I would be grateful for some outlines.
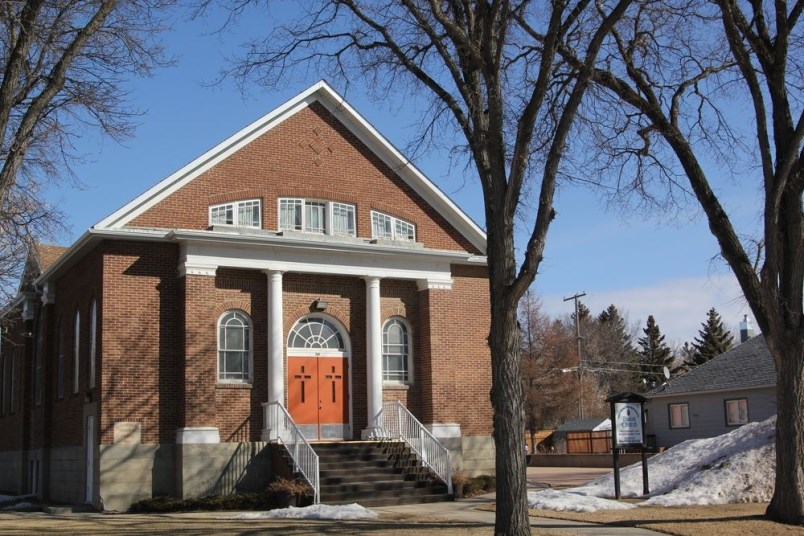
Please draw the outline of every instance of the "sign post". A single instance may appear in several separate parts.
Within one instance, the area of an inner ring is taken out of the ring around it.
[[[610,405],[612,429],[612,446],[615,492],[615,498],[620,499],[619,453],[620,449],[639,447],[641,453],[643,480],[643,494],[648,495],[649,489],[647,463],[645,446],[644,405],[646,398],[634,393],[620,393],[606,398]]]

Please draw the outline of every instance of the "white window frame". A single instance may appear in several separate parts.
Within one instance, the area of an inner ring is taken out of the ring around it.
[[[63,317],[59,321],[58,333],[57,362],[57,399],[63,399],[65,395],[64,391],[65,367],[64,340],[65,336],[64,332],[65,330],[65,321]]]
[[[89,354],[88,388],[91,389],[95,387],[96,363],[97,341],[97,301],[93,300],[90,307],[90,311]]]
[[[385,213],[371,210],[371,219],[372,239],[383,239],[416,242],[416,226],[411,222]],[[376,232],[381,224],[384,230],[380,233]],[[390,232],[385,230],[389,226]]]
[[[685,429],[690,428],[689,413],[689,405],[686,401],[682,403],[674,403],[668,405],[668,410],[669,428],[674,429]],[[676,422],[676,418],[680,418],[681,422],[680,423]],[[679,411],[678,414],[674,411],[677,407]]]
[[[251,384],[253,377],[253,323],[249,314],[242,310],[238,309],[231,309],[226,311],[220,316],[216,325],[217,351],[217,360],[216,377],[218,383],[229,384]],[[243,340],[247,347],[239,350],[238,349],[222,348],[221,333],[222,322],[230,315],[234,315],[244,322],[247,333]],[[241,372],[239,378],[226,377],[237,373],[224,370],[222,378],[221,367],[221,358],[223,352],[241,352],[243,355],[243,362],[244,366],[247,370]]]
[[[748,398],[739,398],[737,399],[728,399],[724,401],[726,425],[729,426],[740,426],[749,422],[749,417]],[[737,421],[732,421],[732,414],[729,407],[734,407],[736,404],[737,417]]]
[[[318,234],[336,236],[356,236],[356,207],[352,204],[336,201],[308,198],[285,197],[278,199],[278,231],[295,231],[313,234]],[[346,226],[346,230],[336,227],[334,214],[335,210],[344,211],[349,219]],[[287,207],[292,206],[296,208],[292,223],[283,222],[283,205]],[[310,221],[313,209],[320,209],[323,213],[320,226],[313,227]]]
[[[344,326],[329,315],[321,314],[311,314],[298,319],[288,333],[287,342],[287,356],[294,356],[341,357],[348,357],[350,353],[350,339]],[[308,336],[304,346],[293,345],[304,337],[299,332],[304,326],[317,323],[322,326],[317,333],[312,333],[317,339],[311,340]],[[325,339],[320,338],[324,325],[334,333]],[[328,344],[333,338],[340,343],[337,348]]]
[[[410,325],[403,317],[393,316],[386,320],[382,327],[382,356],[383,382],[393,384],[404,384],[408,385],[413,383],[413,344],[412,331]],[[400,325],[403,329],[404,338],[402,351],[393,353],[393,356],[402,356],[405,367],[402,371],[394,371],[395,375],[400,372],[402,373],[402,378],[395,377],[391,377],[387,367],[387,358],[391,357],[390,346],[387,340],[387,329],[393,325]]]
[[[260,199],[247,199],[213,205],[209,206],[209,225],[222,225],[234,227],[262,228],[262,208]],[[253,221],[241,221],[241,210],[247,206],[256,207],[257,215],[257,222],[255,225]],[[232,213],[231,223],[225,222],[217,222],[213,221],[213,213],[219,210],[226,210],[230,209]]]
[[[78,393],[79,389],[80,356],[80,325],[81,321],[80,316],[80,311],[76,309],[74,320],[73,349],[73,382],[72,393],[74,394]]]

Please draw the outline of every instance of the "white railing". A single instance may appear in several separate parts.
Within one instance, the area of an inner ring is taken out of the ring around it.
[[[264,411],[264,420],[263,429],[270,432],[270,438],[281,441],[293,461],[293,470],[301,475],[313,489],[314,497],[314,504],[318,504],[320,500],[319,477],[319,458],[285,408],[280,402],[268,402],[262,404]]]
[[[451,466],[449,450],[443,445],[417,420],[400,401],[384,402],[379,419],[379,423],[383,430],[383,436],[404,441],[411,449],[422,463],[433,471],[447,486],[449,495],[453,493],[451,475]]]

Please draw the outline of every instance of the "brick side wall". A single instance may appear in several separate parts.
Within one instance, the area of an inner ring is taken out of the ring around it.
[[[44,366],[44,373],[47,377],[44,404],[51,404],[52,410],[44,423],[45,442],[52,447],[72,447],[83,445],[83,407],[88,398],[96,396],[97,390],[89,390],[89,346],[90,306],[93,300],[97,300],[99,323],[102,309],[102,251],[98,247],[85,256],[55,283],[55,302],[47,313],[48,334],[51,340]],[[76,313],[80,316],[79,331],[79,349],[78,392],[74,392],[73,385],[75,374],[74,366],[75,330]],[[58,397],[58,358],[60,352],[63,356],[63,397]]]
[[[24,415],[23,402],[25,398],[24,387],[24,370],[28,364],[25,358],[25,340],[21,335],[26,326],[17,313],[4,318],[4,333],[0,342],[3,346],[0,356],[0,452],[7,451],[18,451],[23,449],[23,425]]]
[[[416,225],[417,240],[432,248],[478,252],[475,248],[428,205],[390,169],[386,166],[319,104],[314,104],[298,113],[203,174],[190,183],[132,221],[131,226],[200,229],[208,228],[208,207],[213,204],[241,199],[263,199],[263,229],[276,230],[278,226],[278,196],[310,197],[356,204],[357,232],[359,237],[371,238],[370,210],[374,209],[411,221]]]
[[[489,395],[491,384],[491,360],[487,340],[489,329],[489,301],[488,281],[485,268],[477,267],[453,266],[453,290],[429,290],[429,317],[431,341],[432,409],[433,422],[457,422],[461,424],[463,436],[490,435],[492,431],[492,412]]]
[[[148,244],[136,242],[108,242],[103,247],[104,290],[99,313],[101,341],[99,356],[100,426],[101,444],[113,444],[114,423],[120,421],[140,422],[142,443],[173,443],[179,422],[183,338],[181,321],[183,306],[180,282],[176,274],[178,265],[178,246],[171,244]]]

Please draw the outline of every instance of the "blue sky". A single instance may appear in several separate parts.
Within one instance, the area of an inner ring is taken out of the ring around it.
[[[749,310],[732,275],[723,261],[712,261],[718,250],[702,216],[694,209],[676,218],[632,216],[608,209],[596,194],[578,187],[561,188],[556,201],[558,215],[551,228],[544,260],[534,287],[549,314],[559,316],[572,312],[572,303],[562,299],[583,290],[588,294],[583,300],[596,314],[613,302],[628,315],[630,322],[643,327],[648,314],[653,314],[670,343],[680,343],[695,336],[709,308],[715,306],[732,330]],[[258,18],[219,34],[212,33],[219,20],[213,12],[206,20],[187,21],[177,16],[172,30],[163,37],[168,53],[176,57],[176,66],[158,71],[154,77],[130,82],[130,102],[144,113],[132,138],[121,145],[88,132],[77,144],[87,161],[74,169],[84,189],[64,187],[51,191],[51,197],[70,217],[71,232],[61,240],[65,246],[80,236],[84,231],[200,154],[316,82],[321,76],[314,71],[279,90],[267,90],[253,85],[245,98],[231,81],[209,85],[246,36],[260,31]],[[350,103],[397,147],[404,148],[415,132],[415,107],[401,96],[390,96],[390,106],[367,99],[361,92],[360,81],[354,80],[345,96]],[[482,193],[475,179],[464,180],[462,164],[449,169],[444,155],[433,151],[415,159],[416,165],[483,227]],[[760,198],[754,186],[724,185],[729,207],[742,215],[741,228],[751,231],[756,220],[755,213]],[[337,90],[343,90],[335,81],[330,81]]]

